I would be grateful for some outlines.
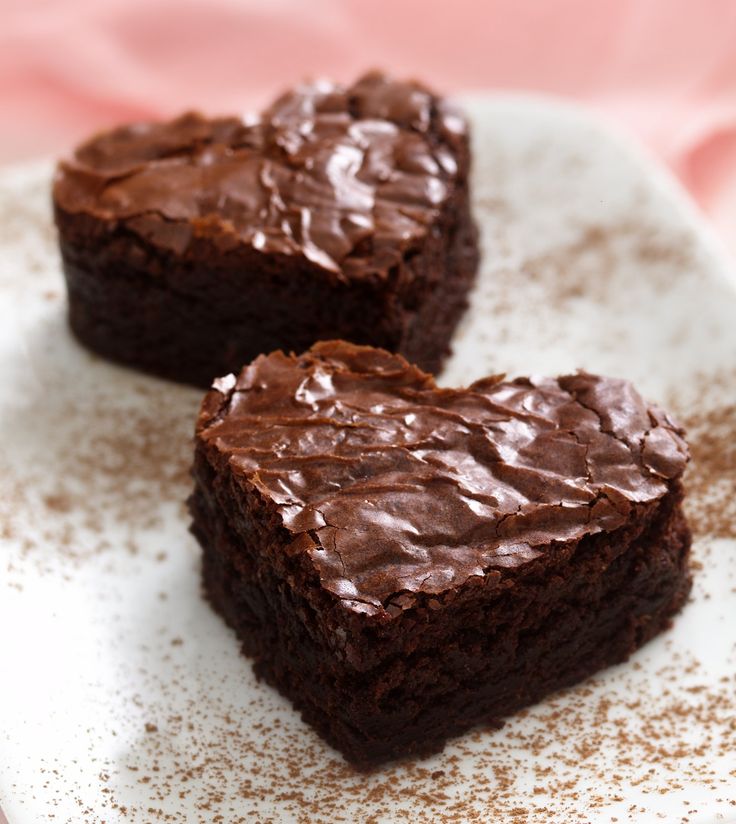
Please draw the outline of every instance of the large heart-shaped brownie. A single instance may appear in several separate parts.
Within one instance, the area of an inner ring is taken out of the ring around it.
[[[663,411],[644,402],[628,382],[582,373],[551,379],[484,379],[465,389],[438,389],[431,376],[384,351],[330,341],[299,356],[274,353],[217,382],[205,400],[198,424],[194,529],[205,549],[205,580],[212,601],[238,630],[246,648],[266,675],[297,702],[308,719],[351,758],[361,763],[436,747],[445,737],[476,722],[491,720],[625,656],[664,626],[687,594],[689,533],[680,509],[680,478],[688,458],[681,431]]]

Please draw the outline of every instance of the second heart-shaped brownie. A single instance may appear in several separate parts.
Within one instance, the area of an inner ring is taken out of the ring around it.
[[[69,295],[70,323],[79,340],[103,355],[172,378],[202,385],[273,349],[301,351],[319,339],[342,338],[399,351],[433,372],[440,368],[477,266],[476,230],[470,215],[468,184],[470,160],[466,122],[452,107],[416,82],[398,82],[373,72],[347,87],[319,82],[287,92],[257,118],[207,118],[192,113],[166,123],[129,125],[95,137],[59,166],[54,187],[54,204]]]
[[[665,626],[687,596],[689,532],[680,507],[687,449],[680,430],[662,410],[645,403],[629,383],[582,373],[552,379],[482,380],[465,389],[439,389],[431,376],[386,351],[328,341],[297,357],[276,352],[219,381],[205,398],[197,428],[193,528],[204,549],[205,586],[214,605],[237,630],[246,652],[256,659],[256,668],[295,702],[309,723],[359,765],[438,749],[447,738],[477,723],[490,723],[556,689],[626,657]]]

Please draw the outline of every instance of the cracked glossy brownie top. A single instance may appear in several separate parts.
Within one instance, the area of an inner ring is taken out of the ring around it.
[[[205,399],[197,428],[199,442],[229,463],[232,472],[276,508],[292,539],[286,551],[309,554],[324,587],[355,611],[394,614],[412,603],[415,594],[440,595],[476,576],[501,575],[537,559],[555,542],[575,541],[598,532],[615,530],[636,517],[636,506],[654,503],[667,494],[684,469],[689,455],[680,429],[661,409],[648,405],[628,382],[582,373],[556,378],[504,380],[493,376],[460,390],[436,388],[433,378],[394,354],[340,342],[324,342],[299,357],[277,352],[258,358],[238,375],[219,379]]]
[[[347,87],[326,83],[301,86],[279,98],[256,119],[206,118],[193,112],[168,122],[125,126],[100,135],[81,146],[72,158],[60,164],[53,190],[56,206],[70,213],[83,213],[104,221],[121,221],[132,231],[163,248],[183,253],[194,236],[210,238],[226,251],[242,243],[266,253],[301,255],[340,280],[383,275],[425,236],[452,195],[455,184],[467,177],[468,157],[466,122],[456,111],[417,82],[396,82],[374,71]]]

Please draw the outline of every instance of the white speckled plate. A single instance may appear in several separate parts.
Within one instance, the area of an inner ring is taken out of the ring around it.
[[[466,100],[475,125],[475,200],[486,254],[480,280],[442,380],[463,384],[488,372],[557,373],[579,367],[630,378],[653,400],[675,404],[687,419],[704,410],[692,431],[700,461],[691,475],[697,536],[693,598],[672,629],[629,661],[512,719],[501,730],[470,733],[427,762],[391,767],[370,776],[353,774],[272,690],[256,683],[234,637],[199,596],[197,551],[182,504],[188,492],[189,436],[200,393],[109,365],[77,346],[66,329],[64,293],[49,208],[49,163],[0,173],[0,531],[0,803],[10,823],[102,821],[342,821],[685,822],[712,824],[736,820],[736,548],[733,525],[736,467],[729,467],[736,435],[736,280],[723,252],[674,182],[636,149],[578,110],[544,100],[495,96]]]

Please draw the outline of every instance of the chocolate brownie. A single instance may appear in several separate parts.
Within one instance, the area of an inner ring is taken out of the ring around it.
[[[483,379],[464,389],[438,389],[431,376],[386,351],[325,341],[299,357],[278,352],[258,358],[238,374],[218,379],[204,400],[196,429],[195,490],[190,502],[194,533],[203,547],[204,586],[211,603],[236,631],[257,672],[291,699],[309,723],[351,761],[365,767],[392,758],[438,751],[447,739],[477,724],[495,724],[508,714],[627,656],[667,626],[688,595],[690,533],[681,508],[681,476],[689,457],[682,432],[663,410],[645,403],[629,383],[582,372],[557,378]]]
[[[343,338],[400,352],[430,371],[437,371],[448,352],[451,335],[464,309],[478,261],[477,234],[470,212],[468,180],[470,159],[467,123],[451,106],[418,83],[395,81],[373,72],[347,87],[325,83],[301,86],[279,98],[256,119],[206,118],[193,112],[166,123],[129,125],[94,137],[59,165],[52,194],[68,291],[70,326],[79,340],[102,355],[172,379],[208,386],[215,376],[235,371],[258,355],[278,348],[300,352],[322,338]]]

